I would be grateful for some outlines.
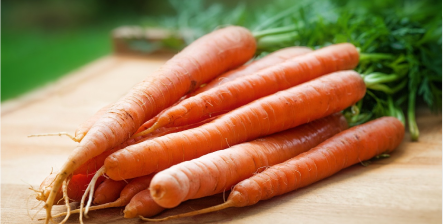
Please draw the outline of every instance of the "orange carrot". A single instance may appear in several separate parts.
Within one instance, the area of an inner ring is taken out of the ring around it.
[[[152,196],[156,203],[165,208],[171,208],[175,207],[185,200],[203,197],[216,194],[231,189],[231,186],[257,173],[262,171],[268,167],[285,161],[314,147],[330,137],[344,130],[348,127],[346,119],[339,113],[332,115],[289,130],[249,142],[236,145],[230,148],[211,153],[190,161],[183,162],[158,173],[151,182],[150,189]]]
[[[46,224],[51,220],[51,211],[57,191],[67,177],[88,160],[107,150],[117,146],[133,135],[140,125],[161,111],[175,102],[184,95],[202,84],[207,82],[223,72],[236,67],[248,61],[254,55],[256,45],[254,37],[247,29],[240,27],[228,27],[214,31],[198,39],[172,58],[154,74],[136,86],[125,96],[113,105],[91,128],[63,166],[54,183],[53,188],[45,204],[46,214]]]
[[[183,100],[197,95],[208,90],[241,77],[253,74],[263,69],[282,62],[292,58],[306,54],[313,51],[309,48],[305,47],[289,47],[274,52],[268,55],[261,59],[255,61],[247,65],[240,66],[239,68],[232,70],[221,75],[214,79],[203,87],[198,88],[193,92],[181,98],[182,99],[170,107],[173,107]],[[135,136],[140,136],[144,134],[137,135],[138,133],[143,131],[151,127],[162,113],[168,110],[170,108],[167,108],[156,116],[142,125],[137,131]]]
[[[107,203],[112,202],[118,199],[123,188],[127,185],[127,181],[115,181],[111,179],[106,179],[105,181],[98,186],[96,190],[94,195],[94,199],[93,203],[97,205],[103,204]]]
[[[129,182],[123,189],[120,193],[120,197],[116,200],[115,201],[103,204],[90,207],[89,210],[96,210],[114,207],[121,207],[127,205],[130,201],[137,193],[142,191],[148,188],[154,174],[145,176],[135,178],[129,181]],[[66,212],[55,215],[54,217],[61,217],[67,215],[67,213]],[[72,213],[79,213],[81,209],[77,209],[72,211],[70,212]]]
[[[119,146],[114,148],[110,150],[107,150],[101,154],[89,160],[73,172],[75,174],[87,174],[96,172],[99,168],[103,166],[106,158],[113,153],[130,145],[136,144],[145,141],[158,137],[171,133],[173,133],[189,129],[200,126],[213,120],[217,118],[216,116],[194,124],[177,127],[173,127],[167,128],[168,127],[161,128],[152,133],[145,136],[141,136],[133,139],[129,139],[124,143]]]
[[[356,126],[340,133],[329,139],[318,146],[283,163],[275,165],[268,169],[254,176],[239,183],[234,187],[225,203],[213,207],[160,219],[143,219],[149,221],[162,221],[174,218],[185,217],[216,211],[231,207],[242,207],[255,204],[259,201],[268,199],[309,185],[332,175],[347,167],[381,154],[392,152],[402,141],[404,134],[404,126],[398,119],[391,117],[383,117],[359,126]]]
[[[89,175],[78,174],[80,175],[74,175],[70,180],[67,186],[67,193],[70,200],[78,202],[81,198],[87,187],[94,175],[93,173]],[[43,181],[38,192],[36,199],[38,200],[45,201],[49,194],[53,183],[56,177],[56,174],[51,174]],[[55,198],[56,204],[63,203],[59,200],[63,197],[62,189],[60,187]],[[102,176],[97,183],[99,184],[105,180]]]
[[[111,179],[117,180],[128,179],[160,171],[178,163],[196,158],[209,153],[226,148],[230,146],[291,128],[329,115],[340,111],[354,104],[364,96],[366,89],[363,81],[359,74],[354,71],[344,71],[330,74],[300,85],[260,99],[228,113],[209,123],[193,129],[167,135],[127,147],[109,156],[105,161],[104,170]]]
[[[139,216],[150,217],[156,215],[166,209],[157,204],[152,198],[149,189],[146,189],[136,194],[131,200],[128,205],[126,205],[124,212],[124,217],[127,218],[133,218]]]
[[[332,45],[304,55],[287,60],[284,62],[264,69],[254,74],[243,77],[213,88],[193,97],[187,99],[161,113],[153,125],[145,131],[139,133],[134,136],[140,136],[161,127],[179,126],[196,122],[209,117],[214,114],[218,114],[229,111],[257,99],[291,87],[329,73],[348,69],[352,69],[358,64],[359,58],[359,54],[356,48],[351,44],[346,43],[342,44]]]
[[[261,59],[253,61],[249,64],[241,66],[238,68],[225,73],[217,77],[207,84],[193,92],[187,95],[186,94],[186,98],[192,97],[201,93],[208,90],[241,77],[247,76],[252,74],[261,70],[283,62],[289,59],[294,58],[298,56],[304,55],[313,51],[307,47],[302,47],[296,46],[282,49],[269,54]]]

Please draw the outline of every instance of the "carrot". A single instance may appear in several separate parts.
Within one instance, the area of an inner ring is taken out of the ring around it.
[[[209,123],[193,129],[167,135],[127,147],[107,157],[104,165],[106,173],[111,179],[117,180],[128,179],[160,171],[178,163],[196,158],[214,151],[226,148],[230,146],[291,128],[329,115],[340,111],[352,105],[364,96],[366,88],[361,76],[354,71],[344,71],[330,74],[300,85],[260,99],[228,113]]]
[[[150,188],[152,196],[156,203],[165,208],[171,208],[175,207],[185,200],[203,197],[216,194],[228,190],[237,183],[253,175],[254,173],[263,171],[267,167],[280,163],[310,149],[343,130],[348,127],[346,119],[339,112],[332,115],[289,130],[249,142],[236,145],[230,148],[208,154],[193,160],[180,163],[160,172],[153,178]]]
[[[74,174],[87,174],[96,172],[99,168],[103,166],[106,158],[113,153],[130,145],[136,144],[145,141],[171,133],[173,133],[193,128],[209,122],[217,118],[216,116],[194,124],[177,127],[172,127],[168,128],[164,127],[159,129],[154,132],[147,135],[128,140],[124,143],[119,146],[114,148],[110,150],[107,150],[101,154],[91,159],[84,163],[84,164],[74,171]]]
[[[398,119],[391,117],[384,117],[352,128],[342,132],[329,139],[318,146],[287,161],[273,166],[265,171],[254,176],[239,183],[234,187],[225,203],[213,207],[160,219],[142,219],[148,221],[162,221],[174,218],[185,217],[216,211],[231,207],[242,207],[255,204],[259,201],[268,199],[309,185],[332,175],[347,167],[381,154],[392,152],[402,141],[404,134],[404,126]]]
[[[103,204],[107,203],[112,202],[118,199],[123,188],[127,185],[127,181],[115,181],[111,179],[106,179],[105,181],[98,186],[96,191],[94,195],[94,199],[93,203],[97,205]]]
[[[261,70],[283,62],[289,59],[294,58],[298,56],[304,55],[313,51],[307,47],[302,47],[297,46],[293,47],[284,48],[269,54],[261,59],[253,61],[249,64],[241,66],[236,69],[232,70],[221,75],[214,79],[210,82],[206,84],[202,87],[197,89],[193,92],[187,95],[186,94],[186,98],[192,97],[201,93],[208,90],[241,77],[247,76],[252,74]]]
[[[134,196],[139,192],[148,188],[154,174],[144,176],[132,179],[129,182],[123,189],[120,193],[120,197],[116,200],[115,201],[103,204],[90,207],[89,210],[96,210],[115,207],[121,207],[127,205]],[[54,217],[60,217],[65,216],[68,214],[66,212],[55,215]],[[81,209],[77,209],[72,211],[70,212],[72,213],[79,213]]]
[[[343,44],[332,45],[304,55],[287,60],[285,62],[266,68],[254,74],[237,79],[220,86],[213,88],[193,97],[187,99],[161,113],[154,124],[148,129],[135,135],[138,136],[151,132],[160,127],[179,126],[196,122],[209,117],[214,114],[218,114],[229,111],[257,99],[294,86],[332,72],[349,69],[353,69],[358,63],[359,59],[359,54],[356,48],[351,44],[345,43]]]
[[[126,205],[124,212],[124,217],[127,218],[133,218],[139,216],[150,217],[156,215],[166,209],[157,204],[152,198],[149,189],[146,189],[136,194],[131,200],[128,205]]]
[[[94,175],[94,174],[85,175],[81,174],[77,175],[74,175],[70,180],[67,186],[67,192],[68,196],[71,201],[80,201],[83,194]],[[56,174],[51,174],[41,183],[40,188],[36,197],[37,200],[45,201],[49,195],[51,186],[56,178]],[[59,204],[60,199],[64,196],[60,187],[55,198],[56,204]],[[101,177],[98,182],[99,183],[103,182],[105,178]]]
[[[232,26],[217,30],[198,39],[172,58],[155,73],[133,88],[130,92],[111,107],[91,128],[63,166],[54,183],[53,188],[45,204],[47,217],[46,224],[51,218],[51,211],[57,191],[65,179],[75,170],[88,160],[122,143],[132,135],[139,127],[143,123],[154,116],[162,110],[172,104],[185,94],[191,91],[197,86],[207,82],[216,76],[228,70],[238,66],[249,60],[254,55],[256,44],[253,35],[245,28]]]
[[[214,79],[210,82],[183,97],[178,102],[171,106],[172,107],[176,106],[180,102],[187,98],[195,96],[210,89],[214,88],[218,86],[236,79],[242,77],[253,74],[260,70],[282,62],[286,60],[312,52],[311,48],[303,47],[289,47],[274,52],[268,55],[261,59],[255,61],[247,65],[244,65],[223,74]],[[137,134],[151,127],[156,121],[161,114],[169,109],[169,107],[156,116],[142,125],[135,134],[135,137],[145,135],[143,134]]]

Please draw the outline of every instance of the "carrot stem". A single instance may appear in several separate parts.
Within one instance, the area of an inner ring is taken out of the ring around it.
[[[410,91],[409,95],[408,114],[407,113],[408,118],[408,122],[410,134],[410,137],[412,141],[418,141],[419,131],[416,121],[415,116],[415,104],[416,98],[417,86]]]
[[[141,216],[138,217],[144,221],[157,222],[164,221],[172,219],[188,217],[197,215],[204,214],[208,213],[225,209],[231,207],[235,207],[235,202],[233,201],[229,201],[229,200],[225,202],[225,203],[214,206],[207,208],[190,212],[176,215],[170,216],[163,218],[157,219],[153,219],[145,218]]]

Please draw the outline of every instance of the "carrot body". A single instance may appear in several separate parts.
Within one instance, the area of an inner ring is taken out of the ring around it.
[[[289,47],[274,52],[266,56],[261,59],[254,61],[249,64],[241,66],[238,68],[225,73],[212,80],[212,81],[202,87],[197,89],[193,92],[187,95],[186,98],[192,97],[208,90],[234,80],[240,77],[248,76],[265,68],[270,67],[283,62],[289,59],[294,58],[298,56],[304,55],[313,51],[309,48],[305,47]]]
[[[213,88],[193,97],[187,99],[161,113],[157,120],[147,132],[166,126],[179,126],[200,121],[213,115],[229,111],[257,99],[291,87],[329,73],[348,69],[352,69],[358,64],[359,58],[359,54],[356,48],[351,44],[346,43],[342,44],[332,45],[304,55],[287,60],[285,62],[266,68],[252,75],[237,79],[223,85]]]
[[[167,219],[191,216],[219,210],[230,207],[242,207],[252,205],[261,200],[265,200],[309,185],[332,175],[345,168],[383,153],[388,153],[394,150],[402,141],[404,134],[404,126],[398,119],[391,117],[384,117],[349,129],[338,134],[312,149],[282,163],[276,165],[239,183],[234,187],[225,203],[209,208],[179,215],[150,221],[162,221]]]
[[[178,127],[172,127],[166,128],[168,127],[161,128],[145,136],[141,136],[136,138],[127,140],[126,142],[110,150],[107,150],[101,154],[89,160],[73,172],[75,174],[88,174],[96,172],[99,168],[103,166],[106,158],[113,153],[130,145],[136,144],[145,141],[171,133],[173,133],[189,129],[200,126],[213,120],[217,118],[216,116],[197,123]]]
[[[111,155],[105,161],[106,174],[112,179],[116,180],[127,179],[160,171],[174,165],[230,146],[291,128],[329,115],[340,111],[352,105],[364,96],[366,88],[364,83],[359,74],[353,71],[345,71],[331,74],[260,99],[242,107],[225,114],[212,122],[193,129],[171,134],[130,146]]]
[[[157,204],[152,198],[149,189],[146,189],[136,194],[126,206],[124,212],[124,217],[127,218],[132,218],[140,216],[149,217],[156,215],[166,209]]]
[[[158,173],[153,179],[150,186],[151,193],[156,203],[166,208],[171,208],[176,206],[183,201],[190,199],[213,195],[228,190],[237,183],[255,174],[264,170],[268,167],[285,161],[314,147],[330,137],[344,130],[348,127],[346,119],[339,112],[332,115],[289,130],[249,142],[236,145],[230,148],[211,153],[190,161],[183,162]]]
[[[118,199],[122,190],[127,184],[127,182],[123,181],[115,181],[111,179],[106,179],[105,181],[98,186],[96,190],[94,195],[94,199],[93,203],[97,205],[103,204],[107,203],[112,202]]]
[[[274,52],[268,55],[261,59],[255,61],[247,65],[240,66],[239,68],[232,70],[221,75],[214,79],[203,87],[198,88],[192,93],[188,94],[175,104],[171,108],[175,106],[185,99],[191,97],[195,96],[210,89],[215,88],[225,83],[229,82],[238,78],[254,74],[262,69],[281,63],[286,60],[312,52],[311,48],[303,47],[289,47]],[[164,112],[168,111],[169,107],[156,116],[142,125],[135,134],[135,136],[141,136],[137,134],[151,127],[158,119]],[[210,115],[217,115],[214,113]]]

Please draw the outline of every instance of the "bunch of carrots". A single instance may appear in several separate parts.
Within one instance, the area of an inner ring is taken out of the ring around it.
[[[405,127],[397,118],[383,117],[349,129],[348,124],[341,111],[355,104],[365,96],[366,86],[362,76],[353,70],[359,62],[359,51],[351,44],[338,44],[315,50],[303,47],[292,47],[279,50],[249,64],[256,51],[256,40],[249,30],[241,27],[230,26],[212,32],[195,41],[163,65],[158,71],[136,86],[126,95],[115,103],[104,108],[78,128],[72,139],[79,143],[60,171],[45,179],[39,188],[37,199],[45,201],[46,223],[57,217],[64,216],[63,223],[74,213],[80,213],[80,223],[89,211],[112,207],[125,207],[124,214],[126,218],[154,216],[167,208],[172,208],[187,200],[216,194],[233,188],[226,203],[214,207],[162,219],[142,219],[150,221],[156,221],[200,214],[226,208],[247,206],[308,185],[325,178],[349,166],[393,150],[402,142]],[[52,215],[51,211],[54,204],[66,204],[66,213]],[[69,204],[72,200],[80,203],[80,208],[71,211]]]

